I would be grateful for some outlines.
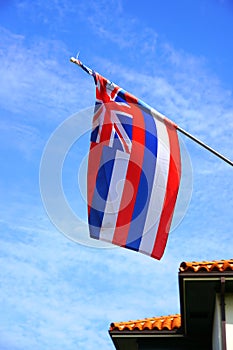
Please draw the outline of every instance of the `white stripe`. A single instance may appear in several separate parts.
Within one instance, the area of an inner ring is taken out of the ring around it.
[[[112,82],[108,80],[106,85],[107,93],[109,93],[110,91],[110,93],[117,87],[119,87],[117,85]]]
[[[127,117],[131,119],[133,119],[133,115],[129,113],[117,110],[113,109],[115,110],[112,111],[116,113],[117,116],[117,114],[126,116]],[[132,108],[128,105],[125,106],[130,108]],[[121,103],[115,102],[116,104],[120,104]]]
[[[130,104],[126,103],[128,102],[123,102],[115,101],[114,99],[114,103],[120,106],[125,106],[123,107],[131,108]]]
[[[106,108],[102,108],[102,110],[99,116],[95,121],[93,124],[93,129],[94,131],[95,127],[99,126],[97,138],[96,136],[96,143],[99,143],[100,141],[101,134],[104,121],[105,109]]]
[[[100,123],[100,120],[103,120],[103,116],[102,118],[100,117],[104,115],[105,111],[105,106],[102,104],[95,113],[93,117],[92,127],[93,131]],[[98,118],[97,116],[98,114]]]
[[[109,188],[109,192],[107,197],[105,210],[101,228],[100,233],[99,239],[109,242],[112,242],[113,238],[120,206],[127,172],[130,155],[127,153],[117,150],[115,158],[111,180]]]
[[[121,133],[122,137],[126,143],[130,151],[131,151],[132,145],[131,139],[129,137],[121,123],[119,119],[115,113],[115,111],[111,111],[111,118],[112,122],[116,124],[118,128]],[[124,149],[124,145],[122,145],[123,147]]]
[[[96,86],[99,92],[100,92],[100,87],[101,87],[99,78],[97,81],[97,85]]]
[[[115,134],[115,131],[113,127],[112,127],[111,131],[111,135],[109,141],[109,147],[113,147],[114,138]]]
[[[149,106],[150,111],[151,109],[152,115],[154,118],[163,122],[165,120],[167,120],[167,117],[159,112],[153,108],[150,108]]]
[[[150,255],[152,253],[160,219],[163,207],[164,200],[166,192],[169,168],[170,156],[170,149],[169,138],[168,134],[167,129],[164,123],[158,120],[155,120],[157,130],[158,146],[156,166],[155,176],[149,204],[145,225],[139,249],[139,251],[145,254]]]

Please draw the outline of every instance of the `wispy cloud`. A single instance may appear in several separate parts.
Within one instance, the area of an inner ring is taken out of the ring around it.
[[[232,157],[231,139],[229,132],[233,126],[232,112],[233,114],[232,92],[223,86],[215,74],[209,67],[208,60],[203,56],[197,56],[175,47],[161,39],[154,29],[145,26],[142,18],[140,22],[132,16],[124,13],[122,5],[111,2],[106,3],[105,0],[92,5],[81,6],[80,12],[90,24],[95,35],[105,40],[112,49],[118,55],[123,48],[124,57],[121,62],[116,61],[113,54],[110,59],[103,59],[98,52],[96,59],[101,67],[105,67],[104,74],[110,78],[146,101],[160,111],[175,121],[181,126],[202,139],[207,143]],[[114,12],[118,20],[109,25],[107,13],[110,9]],[[129,67],[134,59],[134,68]],[[215,127],[221,122],[221,128]],[[129,45],[129,52],[124,50]],[[135,33],[135,25],[139,29]]]
[[[19,0],[16,5],[18,12],[20,16],[26,16],[32,23],[36,23],[40,22],[42,24],[46,24],[47,28],[49,27],[52,30],[56,30],[56,25],[60,25],[62,30],[64,28],[63,24],[63,20],[70,14],[75,13],[75,5],[72,1],[68,0],[64,1],[58,0],[53,0],[46,3],[40,0],[35,0],[32,6],[28,6],[28,2],[23,0]],[[53,21],[51,21],[51,17],[53,17]]]
[[[1,309],[5,310],[4,319],[0,318],[2,335],[9,347],[17,343],[19,348],[29,349],[31,347],[38,349],[38,338],[45,349],[52,349],[63,346],[81,346],[89,336],[101,346],[106,346],[109,341],[107,330],[111,321],[136,317],[144,317],[157,313],[161,313],[165,304],[155,303],[155,308],[150,307],[154,302],[154,295],[147,290],[148,282],[153,287],[162,277],[165,270],[175,282],[176,276],[172,277],[173,269],[166,270],[166,262],[160,264],[160,271],[157,281],[151,282],[151,271],[155,263],[143,257],[137,259],[137,269],[135,265],[135,255],[126,253],[120,249],[114,249],[110,251],[85,248],[71,242],[50,228],[47,230],[42,222],[41,228],[29,225],[23,218],[25,228],[12,227],[12,231],[8,231],[8,240],[1,239],[1,259],[3,264],[7,255],[7,264],[4,270],[0,275],[1,284],[4,284],[4,294],[1,298]],[[6,339],[9,329],[14,333],[14,344]],[[135,289],[139,282],[140,287],[135,297]],[[119,286],[122,291],[128,291],[119,295]],[[85,348],[90,349],[92,345],[87,343]],[[99,307],[104,301],[105,309]],[[10,240],[10,235],[14,235],[14,239]],[[140,281],[135,277],[141,275]],[[178,303],[177,297],[173,302]],[[14,318],[9,317],[13,312]],[[6,304],[8,309],[3,309]]]
[[[86,91],[84,100],[78,102],[76,86],[78,85],[79,79],[79,73],[74,77],[69,60],[69,53],[62,42],[54,40],[40,39],[33,43],[28,43],[24,37],[10,32],[0,27],[0,36],[3,44],[0,59],[0,70],[1,78],[0,99],[1,107],[14,113],[20,114],[24,114],[24,118],[33,122],[55,118],[60,121],[66,116],[77,111],[77,109],[88,106],[88,89],[92,84],[88,81],[82,81],[82,87]],[[64,62],[68,63],[66,69],[64,69]],[[89,92],[89,97],[93,95],[90,90]]]
[[[0,122],[0,128],[2,135],[1,142],[1,146],[2,150],[5,149],[10,155],[10,149],[13,149],[13,153],[17,148],[17,151],[22,153],[27,160],[34,160],[34,154],[35,150],[40,150],[43,145],[42,139],[38,129],[32,126],[30,126],[24,123],[14,122],[16,123],[11,123],[7,116],[6,119]]]
[[[45,143],[58,124],[79,109],[87,108],[94,103],[94,82],[69,63],[69,42],[61,39],[54,29],[67,30],[74,40],[83,36],[92,47],[86,46],[86,52],[90,54],[90,61],[100,72],[174,120],[180,125],[232,158],[232,138],[233,116],[232,92],[227,90],[209,68],[207,58],[195,56],[176,48],[161,38],[156,31],[123,11],[123,3],[111,1],[85,2],[65,2],[55,0],[50,2],[36,1],[33,7],[23,0],[17,3],[18,13],[35,24],[45,25],[51,35],[38,36],[35,31],[30,40],[26,35],[0,28],[1,45],[0,62],[1,145],[3,150],[9,149],[7,161],[13,165],[1,185],[2,196],[1,211],[0,263],[5,268],[0,271],[0,284],[5,287],[1,291],[0,305],[1,349],[10,350],[77,348],[93,349],[93,344],[102,349],[113,348],[107,330],[110,322],[147,317],[179,312],[177,273],[180,260],[199,260],[230,257],[232,244],[231,223],[232,195],[232,171],[212,158],[191,142],[185,141],[191,153],[194,171],[194,190],[189,209],[180,226],[170,236],[164,258],[159,262],[139,254],[122,249],[97,249],[79,245],[69,240],[53,227],[44,212],[39,194],[38,173],[41,154]],[[62,20],[71,13],[75,14],[71,21],[72,27],[62,24]],[[75,160],[79,162],[81,150],[77,147]],[[68,185],[70,181],[68,170],[65,180]],[[17,159],[13,155],[19,153],[24,156]],[[82,234],[84,228],[80,226],[77,234]],[[90,119],[81,120],[90,126]],[[108,22],[113,13],[116,20]],[[74,191],[72,200],[76,200]]]

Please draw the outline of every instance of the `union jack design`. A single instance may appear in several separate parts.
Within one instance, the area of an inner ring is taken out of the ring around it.
[[[93,120],[93,129],[91,139],[92,143],[93,142],[99,143],[104,141],[108,142],[109,147],[119,147],[126,152],[130,153],[132,145],[131,139],[132,131],[132,115],[123,111],[123,109],[129,110],[129,106],[126,104],[121,104],[122,110],[119,110],[119,102],[115,102],[116,104],[115,110],[112,103],[106,103],[104,104],[97,100],[96,105],[95,112]],[[109,101],[114,102],[109,95]],[[118,146],[115,145],[118,140]]]
[[[94,116],[88,165],[88,219],[91,238],[100,239],[136,251],[143,253],[158,259],[162,257],[166,244],[172,220],[179,188],[181,172],[181,165],[179,143],[175,124],[159,113],[116,85],[110,82],[96,72],[94,76],[96,84],[96,103]]]

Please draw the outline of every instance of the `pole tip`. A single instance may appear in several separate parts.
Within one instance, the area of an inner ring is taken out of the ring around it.
[[[71,62],[76,64],[80,66],[82,66],[82,64],[80,60],[76,58],[72,57],[70,59]]]

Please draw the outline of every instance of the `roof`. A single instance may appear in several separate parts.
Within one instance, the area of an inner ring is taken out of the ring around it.
[[[110,332],[113,331],[133,331],[156,330],[160,331],[167,330],[171,331],[172,330],[179,329],[181,326],[181,317],[178,313],[174,315],[164,316],[148,318],[143,319],[134,321],[122,322],[118,322],[111,323],[110,328]]]
[[[145,319],[133,320],[125,322],[115,322],[111,323],[109,330],[111,334],[122,332],[122,334],[131,332],[134,334],[145,330],[144,334],[151,331],[156,332],[170,332],[171,331],[175,333],[179,332],[181,329],[181,314],[174,314],[174,315],[146,318]],[[220,260],[197,262],[181,262],[179,270],[181,284],[184,278],[191,273],[197,273],[196,277],[200,273],[224,273],[226,270],[226,273],[233,272],[233,258],[228,260]],[[205,295],[200,294],[200,297],[198,301],[199,305],[201,300],[207,307],[210,299],[209,295],[206,302]],[[187,296],[189,296],[189,287],[186,280],[186,286],[185,293],[187,301]],[[211,281],[209,286],[211,295],[213,289],[213,287],[215,292],[216,290],[215,286]],[[185,297],[181,295],[181,313],[183,316],[183,297]],[[198,291],[202,294],[202,289],[200,289],[200,284],[198,281]],[[193,299],[191,293],[190,305],[194,305],[193,301],[191,302]],[[180,289],[183,293],[183,288],[180,283]],[[194,287],[193,283],[191,292]],[[198,331],[200,327],[198,324]],[[205,289],[206,291],[206,284]]]
[[[217,260],[213,261],[193,262],[181,262],[179,271],[180,273],[187,272],[213,272],[211,271],[216,272],[233,271],[233,259],[229,259],[231,260]]]

